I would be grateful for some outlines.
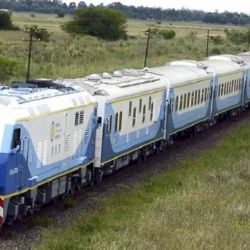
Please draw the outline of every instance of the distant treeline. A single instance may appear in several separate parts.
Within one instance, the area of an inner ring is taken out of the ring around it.
[[[207,23],[227,24],[242,25],[250,24],[250,15],[242,13],[232,12],[225,12],[221,13],[215,12],[207,12],[195,10],[183,9],[178,10],[172,9],[153,8],[145,7],[126,6],[119,2],[116,2],[106,6],[102,5],[94,6],[93,4],[87,5],[83,0],[77,4],[73,1],[71,3],[67,4],[60,0],[0,0],[0,9],[6,9],[14,11],[27,11],[47,13],[72,13],[77,8],[100,7],[104,7],[119,10],[125,14],[129,18],[140,19],[144,20],[151,19],[155,20],[178,21],[201,21]]]

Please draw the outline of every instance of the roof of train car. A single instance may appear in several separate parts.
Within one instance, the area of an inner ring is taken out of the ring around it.
[[[57,112],[61,110],[65,110],[77,107],[88,105],[97,101],[86,91],[77,91],[73,89],[66,88],[58,90],[54,89],[40,88],[13,88],[5,86],[0,89],[0,116],[5,120],[10,120],[12,121],[26,119],[32,119],[32,117],[40,116],[46,114]]]
[[[240,56],[245,62],[250,63],[250,50],[249,52],[244,52],[237,55]]]
[[[98,98],[98,96],[105,96],[107,101],[113,101],[123,99],[130,97],[142,95],[146,93],[151,93],[166,88],[167,82],[159,76],[149,73],[145,70],[126,69],[126,70],[115,71],[113,74],[106,73],[100,74],[95,74],[88,76],[84,78],[68,79],[60,79],[55,82],[60,83],[65,86],[76,88],[83,88],[87,89],[90,93]]]
[[[223,60],[223,57],[211,57],[206,60],[200,62],[207,66],[207,67],[215,72],[215,74],[220,75],[224,75],[228,74],[232,72],[236,72],[242,70],[242,69],[244,65],[243,63],[240,63],[228,60],[225,57],[225,60]]]
[[[167,80],[170,84],[171,87],[175,87],[183,85],[201,80],[209,79],[213,77],[212,73],[207,71],[206,68],[201,68],[201,65],[196,62],[192,61],[189,61],[183,60],[181,61],[176,61],[164,66],[150,68],[149,71],[154,73],[155,74],[160,75],[167,79]]]

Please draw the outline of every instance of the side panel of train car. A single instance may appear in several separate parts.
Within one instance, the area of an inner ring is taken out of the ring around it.
[[[219,115],[228,111],[232,111],[239,109],[243,106],[244,100],[245,67],[237,63],[233,62],[218,60],[211,60],[203,61],[204,64],[208,66],[209,69],[213,70],[216,74],[216,86],[214,103],[213,108],[213,113],[215,117]]]
[[[199,81],[197,82],[175,87],[172,88],[173,96],[172,100],[173,104],[169,113],[168,120],[168,130],[170,135],[179,131],[183,130],[203,121],[208,121],[210,117],[211,107],[211,93],[213,81],[209,79],[207,80]]]
[[[106,164],[131,152],[141,148],[146,145],[164,138],[164,121],[165,89],[163,89],[150,93],[150,92],[140,96],[130,98],[123,100],[119,100],[105,104],[105,114],[103,132],[102,151],[101,160],[102,164]],[[123,161],[127,161],[127,157],[124,157]]]
[[[167,122],[167,135],[168,137],[179,132],[192,127],[197,124],[206,123],[210,119],[211,113],[212,92],[214,81],[214,75],[204,69],[194,61],[178,61],[170,63],[169,65],[161,67],[150,69],[157,74],[162,75],[162,77],[166,78],[169,84],[170,88],[168,95],[169,100]]]

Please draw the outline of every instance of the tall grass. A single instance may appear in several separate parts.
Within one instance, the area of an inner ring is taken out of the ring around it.
[[[85,212],[70,225],[63,229],[48,229],[44,234],[40,243],[34,248],[41,250],[54,249],[58,250],[75,249],[250,249],[250,202],[249,198],[250,188],[250,162],[249,158],[250,150],[250,136],[249,123],[247,123],[229,135],[229,134],[215,147],[177,162],[173,168],[144,181],[128,192],[115,194],[100,203],[99,208],[92,212]]]

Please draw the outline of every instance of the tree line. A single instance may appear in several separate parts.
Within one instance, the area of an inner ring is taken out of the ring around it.
[[[155,20],[178,21],[200,21],[206,23],[228,24],[241,25],[245,25],[250,24],[250,15],[242,13],[232,12],[225,12],[221,13],[217,12],[205,12],[200,10],[178,9],[180,10],[172,9],[152,8],[148,7],[144,7],[126,6],[119,2],[115,2],[111,4],[105,6],[102,4],[94,6],[93,4],[87,5],[83,0],[77,4],[73,1],[68,4],[64,3],[63,0],[0,0],[0,9],[6,9],[14,11],[27,11],[47,13],[72,13],[78,8],[99,7],[103,7],[118,10],[122,12],[129,18],[140,19],[144,20],[151,19]]]

